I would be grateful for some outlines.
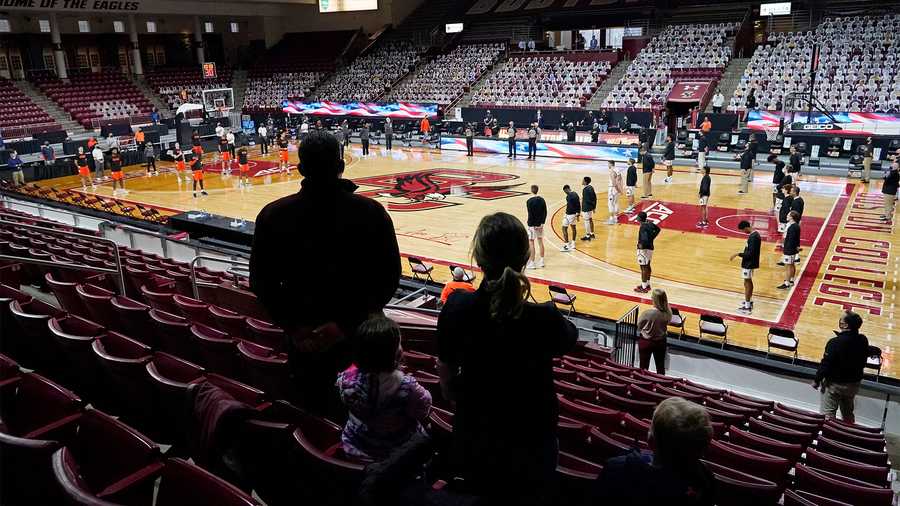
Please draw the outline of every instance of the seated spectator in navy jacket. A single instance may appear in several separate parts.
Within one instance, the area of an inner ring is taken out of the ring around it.
[[[632,506],[659,505],[672,506],[711,506],[715,504],[715,483],[713,475],[700,461],[707,448],[712,437],[712,428],[709,416],[704,407],[679,397],[663,400],[654,411],[649,437],[649,444],[653,451],[640,453],[636,450],[626,455],[609,459],[605,464],[595,484],[594,504],[601,505]]]

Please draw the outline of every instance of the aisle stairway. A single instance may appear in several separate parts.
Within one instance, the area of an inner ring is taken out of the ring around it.
[[[728,103],[740,81],[749,63],[750,58],[733,58],[726,67],[718,86],[725,98],[725,107],[727,107]],[[707,106],[706,111],[712,112],[712,103],[711,99]]]
[[[162,118],[167,118],[174,117],[174,111],[171,110],[170,107],[150,85],[146,81],[143,76],[139,77],[135,76],[131,76],[130,79],[135,85],[160,113]]]
[[[611,73],[594,95],[586,107],[591,110],[596,110],[600,108],[602,103],[612,90],[625,74],[626,71],[632,60],[622,60],[613,68]]]
[[[475,89],[479,88],[482,84],[487,82],[493,74],[497,72],[505,66],[507,60],[501,59],[490,69],[484,73],[478,81],[474,83],[471,87],[455,104],[451,104],[452,107],[470,107],[472,100],[472,95]]]
[[[38,106],[49,114],[65,131],[75,135],[90,132],[90,130],[86,129],[80,124],[72,119],[70,115],[61,108],[52,100],[37,89],[29,82],[25,80],[16,80],[12,82]]]
[[[235,69],[232,73],[232,84],[234,99],[234,111],[242,111],[244,100],[247,83],[247,71],[242,69],[241,70]]]

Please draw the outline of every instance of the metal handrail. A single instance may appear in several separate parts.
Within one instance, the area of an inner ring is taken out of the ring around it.
[[[58,234],[64,237],[71,237],[87,239],[99,243],[104,243],[111,246],[114,253],[116,267],[116,271],[98,267],[93,267],[94,270],[105,272],[110,272],[118,275],[119,288],[124,296],[125,292],[125,286],[123,268],[118,244],[113,241],[104,238],[62,230],[52,228],[26,224],[18,222],[5,220],[0,217],[0,224],[6,224],[21,228],[29,229],[51,234]],[[50,266],[68,266],[77,264],[69,264],[54,262],[48,262]],[[38,263],[38,259],[26,259],[21,261],[29,260],[34,263]]]
[[[199,299],[199,292],[197,282],[196,272],[197,262],[200,260],[206,260],[223,263],[227,263],[235,266],[246,267],[249,271],[249,262],[240,261],[231,259],[216,257],[205,255],[197,255],[190,261],[191,277],[192,289],[195,299]],[[229,271],[234,272],[230,267]],[[235,280],[238,278],[235,275]]]

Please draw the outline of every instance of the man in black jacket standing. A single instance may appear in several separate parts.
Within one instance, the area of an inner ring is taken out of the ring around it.
[[[530,189],[533,196],[526,201],[528,234],[530,245],[530,256],[529,261],[526,266],[527,269],[535,269],[544,267],[544,256],[545,252],[543,240],[543,228],[546,221],[547,213],[546,201],[542,197],[538,196],[539,187],[533,184]],[[539,250],[540,255],[536,257],[537,250]]]
[[[465,129],[464,133],[465,137],[467,152],[467,157],[473,156],[474,150],[474,127],[471,123],[467,123]]]
[[[863,378],[864,369],[867,362],[869,345],[866,336],[858,332],[863,322],[861,316],[851,311],[845,311],[839,321],[839,330],[827,344],[812,387],[822,392],[821,403],[821,411],[829,418],[835,418],[839,407],[843,421],[855,424],[854,407],[854,400]]]
[[[595,236],[593,232],[593,215],[596,208],[596,204],[597,200],[595,191],[591,184],[591,177],[584,176],[582,183],[583,186],[581,204],[582,204],[582,217],[585,222],[585,235],[580,239],[583,241],[591,241]]]
[[[750,314],[753,306],[752,297],[754,288],[752,278],[754,270],[758,269],[760,264],[761,238],[759,232],[753,230],[749,221],[744,220],[739,223],[738,227],[741,232],[748,234],[747,243],[743,251],[735,254],[731,256],[730,261],[733,261],[736,257],[741,257],[742,276],[744,283],[745,300],[737,310],[743,313]]]
[[[749,142],[745,150],[740,155],[740,186],[738,192],[740,194],[746,194],[749,188],[749,184],[752,176],[752,170],[754,155],[750,147]]]
[[[641,273],[641,284],[633,290],[638,293],[646,293],[650,292],[650,280],[652,272],[651,264],[654,248],[654,240],[660,234],[660,229],[655,223],[648,221],[646,212],[641,211],[638,215],[638,221],[640,225],[638,233],[637,250],[637,261],[639,265]]]
[[[898,186],[900,186],[900,173],[897,158],[891,163],[891,167],[886,175],[883,183],[882,190],[884,205],[883,214],[880,219],[885,223],[891,223],[893,218],[895,205],[897,198]]]
[[[287,337],[288,359],[298,403],[311,412],[333,416],[339,415],[342,409],[334,386],[336,374],[351,364],[356,328],[371,315],[379,314],[395,293],[401,271],[399,250],[392,220],[381,204],[369,198],[354,194],[356,185],[342,177],[344,166],[337,140],[328,132],[311,130],[300,147],[300,171],[304,178],[299,192],[271,202],[257,216],[250,263],[250,286],[273,322],[283,328]],[[366,283],[358,283],[357,272],[366,272]],[[349,293],[345,287],[356,286]]]
[[[777,264],[785,266],[785,281],[776,288],[780,289],[788,289],[794,285],[794,278],[796,274],[796,264],[799,260],[800,233],[801,233],[799,222],[800,217],[796,210],[788,213],[788,224],[787,229],[784,235],[783,248],[783,259]]]

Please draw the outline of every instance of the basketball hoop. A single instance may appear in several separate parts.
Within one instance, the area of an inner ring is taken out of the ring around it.
[[[217,113],[217,117],[222,118],[223,118],[227,117],[228,113],[227,112],[227,108],[223,106],[221,106],[216,108]]]
[[[779,126],[777,125],[775,126],[765,126],[764,129],[766,137],[766,140],[770,142],[776,140],[779,132]]]

